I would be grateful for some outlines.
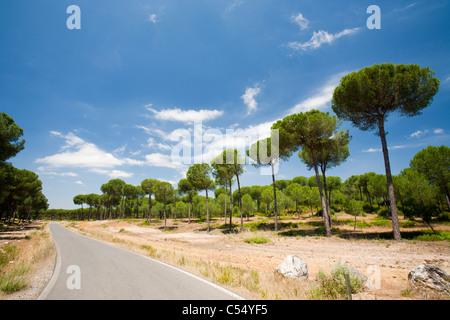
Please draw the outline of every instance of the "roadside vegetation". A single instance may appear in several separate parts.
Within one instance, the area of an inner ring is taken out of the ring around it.
[[[20,240],[10,240],[2,239],[2,243],[0,243],[0,299],[6,299],[11,295],[29,288],[32,277],[38,265],[48,259],[54,259],[56,252],[49,233],[45,224],[30,232]],[[36,288],[35,289],[40,290],[43,288]]]

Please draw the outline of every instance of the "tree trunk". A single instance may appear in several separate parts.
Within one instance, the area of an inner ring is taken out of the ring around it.
[[[208,194],[208,189],[206,188],[205,187],[206,194],[206,198],[207,220],[207,231],[209,234],[210,230],[210,227],[209,212]]]
[[[322,168],[321,167],[323,180],[323,185],[325,201],[327,206],[328,218],[328,223],[331,230],[332,223],[331,218],[331,214],[330,203],[328,198],[328,194],[326,181],[325,170]]]
[[[239,200],[240,215],[241,219],[241,231],[244,231],[243,222],[242,204],[241,199],[242,199],[241,194],[239,178],[238,174],[237,176],[236,174],[238,186]]]
[[[311,148],[311,152],[313,160],[316,178],[317,184],[318,184],[319,192],[321,200],[322,207],[326,234],[327,237],[331,237],[331,228],[329,224],[328,210],[327,207],[326,200],[324,197],[323,193],[322,186],[317,165],[317,160],[315,152],[315,150]]]
[[[231,231],[232,225],[232,182],[230,178],[230,225],[229,227]]]
[[[225,196],[224,211],[225,212],[224,215],[224,224],[226,228],[226,224],[227,208],[227,194],[228,186],[226,182],[225,185]]]
[[[189,201],[189,205],[188,218],[188,222],[190,225],[191,219],[190,220],[191,215],[191,199]]]
[[[384,158],[386,174],[390,204],[393,230],[394,239],[399,240],[401,239],[396,202],[392,177],[390,167],[389,157],[384,128],[384,119],[378,121],[379,135],[381,139],[382,145],[382,149]]]
[[[164,197],[164,228],[166,228],[166,197]]]
[[[448,189],[446,185],[444,186],[445,192],[445,196],[448,208],[450,211],[450,198]]]
[[[148,205],[147,220],[148,221],[150,222],[151,220],[151,216],[152,202],[151,195],[152,195],[149,191],[149,200]]]
[[[274,212],[275,220],[274,224],[275,226],[275,231],[279,230],[278,229],[277,214],[277,208],[276,191],[275,177],[274,172],[274,166],[273,161],[271,161],[272,177],[273,182],[274,198]]]

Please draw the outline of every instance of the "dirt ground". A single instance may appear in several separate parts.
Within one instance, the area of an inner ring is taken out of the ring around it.
[[[353,226],[345,225],[335,226],[340,236],[325,237],[316,235],[298,236],[281,236],[273,231],[250,231],[225,233],[219,226],[223,226],[223,219],[212,221],[210,234],[205,231],[206,223],[188,222],[186,218],[182,220],[167,220],[167,228],[163,229],[163,221],[157,221],[157,225],[141,226],[142,220],[80,222],[76,230],[118,243],[134,243],[137,247],[150,246],[156,250],[162,250],[187,259],[209,263],[213,262],[223,266],[230,266],[247,270],[256,270],[260,274],[272,275],[279,264],[289,255],[296,255],[307,262],[309,271],[309,281],[307,287],[311,286],[318,271],[329,272],[336,262],[345,262],[368,276],[374,287],[354,296],[354,299],[422,299],[423,295],[405,294],[410,288],[407,277],[412,268],[421,264],[436,265],[450,274],[450,244],[448,240],[431,242],[427,241],[405,240],[400,241],[377,239],[354,239],[342,236],[347,234],[359,236],[393,232],[389,227],[370,227],[353,231]],[[231,289],[247,298],[261,299],[261,291],[251,292],[232,286]],[[302,218],[304,219],[283,220],[279,223],[323,221],[319,218]],[[403,228],[401,232],[408,231],[427,230],[427,226],[416,222],[414,227]],[[271,240],[264,244],[246,243],[247,239],[261,237]],[[307,234],[315,228],[303,224],[295,229]],[[450,231],[448,225],[435,225],[435,230]],[[339,220],[354,218],[343,213],[338,216]],[[262,218],[254,217],[244,223],[260,222]],[[281,292],[277,292],[275,298],[287,298]],[[357,218],[359,222],[371,218]],[[239,221],[235,217],[234,224]],[[286,229],[278,231],[282,234]],[[273,293],[265,298],[273,297]],[[278,287],[278,291],[284,291]]]

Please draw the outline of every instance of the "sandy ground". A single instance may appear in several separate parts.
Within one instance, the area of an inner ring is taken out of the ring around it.
[[[260,273],[272,273],[287,255],[296,255],[307,262],[309,271],[309,279],[314,280],[319,269],[328,273],[336,262],[344,262],[364,273],[376,288],[364,292],[355,297],[362,299],[404,299],[401,291],[409,288],[407,277],[412,268],[421,264],[433,264],[450,273],[450,241],[438,241],[432,242],[405,240],[398,241],[390,240],[350,240],[335,236],[328,238],[320,236],[304,236],[298,237],[280,236],[271,231],[261,231],[224,234],[221,230],[213,228],[209,234],[203,230],[207,224],[189,223],[185,220],[177,220],[175,225],[172,219],[166,223],[170,228],[164,230],[159,226],[141,226],[141,222],[113,221],[80,222],[79,228],[89,233],[108,234],[119,239],[139,245],[149,245],[155,249],[168,251],[196,261],[212,261],[224,266],[232,266],[247,270],[256,270]],[[357,231],[370,233],[391,231],[389,227],[372,227]],[[264,244],[248,243],[244,240],[254,237],[264,237],[272,240]],[[257,295],[241,292],[246,297],[256,299]],[[352,226],[339,226],[340,230],[353,230]],[[418,225],[419,229],[426,230],[426,226]],[[256,217],[245,223],[258,221]],[[344,214],[340,218],[349,218]],[[222,224],[224,220],[215,222]]]

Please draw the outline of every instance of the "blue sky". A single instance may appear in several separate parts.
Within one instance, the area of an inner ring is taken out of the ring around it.
[[[206,160],[217,154],[215,139],[232,129],[238,142],[245,145],[241,135],[264,135],[273,122],[289,114],[315,108],[333,113],[330,107],[331,95],[341,76],[376,63],[389,62],[429,66],[441,81],[440,91],[422,115],[412,118],[390,117],[386,125],[392,172],[398,174],[418,151],[429,145],[449,145],[450,58],[450,3],[442,0],[424,1],[363,1],[203,0],[119,1],[55,0],[41,1],[3,0],[0,4],[0,110],[9,114],[24,129],[25,149],[11,161],[16,167],[38,172],[51,208],[74,208],[73,195],[100,192],[100,185],[116,177],[136,186],[147,177],[174,182],[184,177],[187,166],[172,162],[171,154],[178,142],[170,139],[175,130],[192,133],[192,154],[193,146],[194,121],[202,121],[202,129],[212,141],[203,141],[202,150]],[[345,179],[352,175],[371,171],[385,173],[380,140],[373,132],[363,132],[344,122],[340,128],[351,130],[350,156],[344,164],[327,172]],[[280,163],[277,179],[313,175],[294,153],[289,161]],[[248,165],[240,185],[268,185],[272,179]],[[368,5],[377,4],[381,10],[381,29],[369,30],[366,25]],[[70,15],[66,11],[70,5],[78,5],[81,11],[81,30],[69,30],[65,24]]]

